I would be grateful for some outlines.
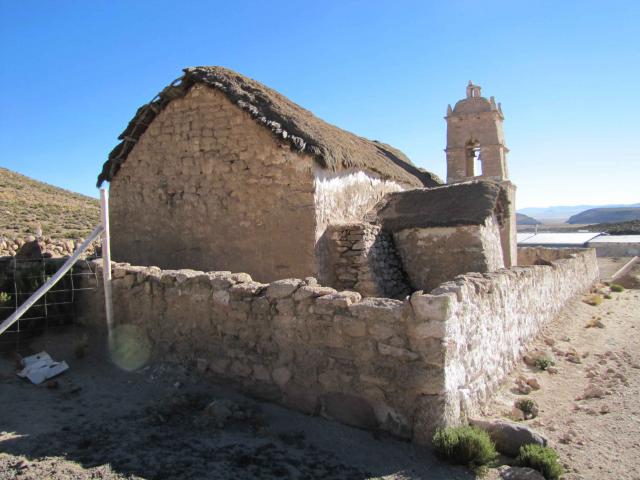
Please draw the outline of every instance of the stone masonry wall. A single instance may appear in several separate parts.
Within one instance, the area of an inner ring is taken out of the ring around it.
[[[546,265],[515,268],[492,273],[462,275],[427,294],[417,291],[403,301],[381,298],[363,298],[357,293],[319,286],[313,278],[280,280],[267,285],[253,281],[248,274],[161,269],[113,264],[113,294],[116,324],[132,326],[151,342],[154,358],[185,363],[218,380],[227,380],[245,392],[308,413],[319,414],[362,428],[379,428],[418,443],[428,443],[436,426],[453,425],[486,402],[540,329],[553,318],[570,297],[587,289],[598,275],[594,250],[584,250]],[[101,289],[78,292],[77,310],[86,323],[104,325]]]
[[[365,296],[375,296],[393,298],[403,298],[411,293],[406,277],[402,268],[402,263],[396,251],[391,234],[382,230],[380,226],[367,223],[349,223],[351,224],[330,225],[325,232],[328,253],[324,256],[328,262],[323,271],[327,271],[327,278],[321,278],[322,282],[339,289],[356,291]]]
[[[155,267],[137,267],[126,264],[113,264],[113,294],[116,323],[135,326],[152,345],[153,358],[179,362],[194,366],[217,380],[229,381],[239,389],[252,395],[312,414],[321,414],[345,423],[365,428],[379,428],[405,438],[427,438],[429,434],[421,431],[442,423],[439,410],[421,408],[425,397],[436,397],[444,388],[444,348],[436,329],[425,328],[418,336],[415,328],[430,321],[415,315],[410,301],[379,298],[363,298],[356,292],[338,292],[334,289],[317,285],[314,279],[290,279],[264,284],[253,281],[249,275],[224,272],[203,273],[190,270],[161,270]],[[83,312],[84,323],[104,325],[103,306],[100,290],[83,292],[78,311]]]
[[[143,135],[110,185],[112,251],[114,259],[141,265],[156,265],[162,268],[197,268],[203,270],[251,271],[255,278],[265,281],[288,277],[312,275],[315,271],[315,246],[314,161],[310,156],[297,153],[284,143],[279,143],[268,130],[259,125],[217,90],[197,85],[183,98],[174,100],[156,118]]]
[[[587,291],[598,278],[599,274],[594,249],[585,249],[572,252],[561,252],[567,257],[552,261],[550,265],[540,265],[525,267],[515,267],[491,273],[462,275],[432,291],[433,295],[442,302],[440,316],[445,319],[446,334],[444,340],[448,345],[445,369],[447,399],[451,402],[450,415],[471,414],[480,406],[486,403],[526,349],[530,340],[538,334],[544,325],[555,317],[568,299],[577,294]],[[536,252],[522,252],[526,256],[533,256]]]

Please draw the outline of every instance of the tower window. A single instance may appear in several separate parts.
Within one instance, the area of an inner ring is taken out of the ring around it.
[[[466,177],[475,177],[483,175],[482,166],[481,149],[480,145],[476,140],[471,140],[467,143],[466,154]]]

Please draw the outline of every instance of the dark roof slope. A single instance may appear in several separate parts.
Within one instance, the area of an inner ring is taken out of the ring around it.
[[[98,185],[113,178],[137,141],[156,116],[173,100],[184,96],[194,84],[200,83],[221,91],[240,108],[248,112],[255,121],[272,131],[274,135],[300,152],[311,154],[322,167],[334,171],[351,168],[364,169],[406,184],[419,187],[440,185],[442,181],[435,175],[414,166],[402,152],[380,142],[367,140],[325,122],[280,94],[258,82],[223,67],[193,67],[184,70],[184,75],[167,87],[148,104],[141,107],[119,138],[121,142],[111,152],[98,179]]]
[[[369,220],[379,223],[386,229],[392,231],[397,231],[409,228],[420,228],[483,224],[487,218],[494,214],[498,215],[498,221],[502,224],[503,214],[507,211],[508,201],[506,191],[496,183],[489,181],[471,181],[432,188],[411,190],[389,193],[381,203],[377,205]]]

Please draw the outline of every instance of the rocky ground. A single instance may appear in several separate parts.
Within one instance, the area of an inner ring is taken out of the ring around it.
[[[521,421],[545,435],[551,444],[560,454],[566,470],[565,480],[592,479],[640,479],[640,358],[640,290],[634,289],[618,293],[613,292],[598,305],[589,305],[590,296],[574,299],[535,343],[530,353],[511,375],[486,413],[488,417],[521,417],[521,413],[513,408],[516,401],[524,399],[532,399],[540,410],[536,418]],[[535,358],[546,357],[554,362],[545,372],[535,365]],[[638,268],[620,283],[633,284],[629,277],[640,277]]]

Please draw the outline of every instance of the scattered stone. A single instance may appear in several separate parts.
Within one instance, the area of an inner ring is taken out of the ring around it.
[[[606,414],[611,412],[609,405],[605,404],[603,404],[600,408],[599,413],[602,414]]]
[[[558,368],[551,366],[553,367],[548,367],[546,371],[550,374],[558,374],[559,372]]]
[[[534,390],[539,390],[541,387],[537,379],[533,377],[526,379],[527,386],[528,385]]]
[[[605,394],[605,391],[601,388],[597,386],[593,385],[589,385],[585,390],[582,396],[582,399],[603,398]]]
[[[524,412],[517,407],[513,406],[511,410],[509,415],[513,420],[517,421],[521,421],[525,420],[525,416]]]
[[[235,404],[229,400],[223,399],[213,401],[206,406],[203,412],[204,415],[210,418],[217,427],[223,427],[232,416],[233,414],[233,408]]]
[[[522,467],[508,466],[500,466],[497,470],[499,475],[500,480],[544,480],[545,478],[541,473],[531,468],[526,467]]]
[[[518,455],[520,447],[527,444],[537,444],[543,446],[547,446],[547,439],[537,432],[522,424],[500,420],[494,421],[488,421],[477,419],[469,419],[470,424],[486,431],[494,442],[497,450],[507,455],[514,457]]]

